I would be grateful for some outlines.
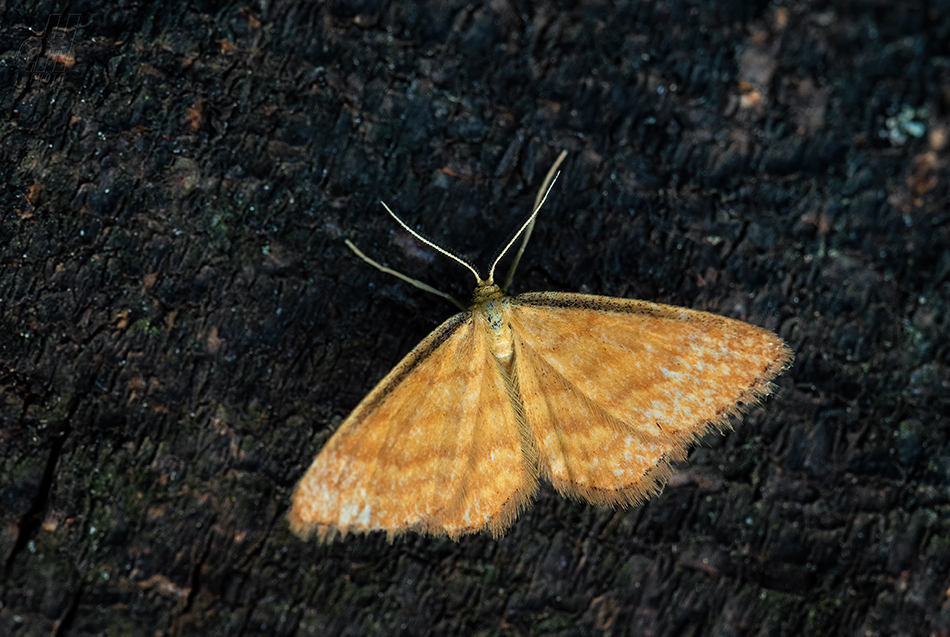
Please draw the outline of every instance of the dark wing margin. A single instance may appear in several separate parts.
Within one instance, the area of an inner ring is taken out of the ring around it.
[[[361,402],[350,415],[347,420],[355,418],[362,420],[357,414],[366,414],[377,408],[396,387],[419,366],[419,364],[430,356],[459,330],[472,320],[472,312],[463,312],[455,315],[444,322],[407,354],[374,388]]]

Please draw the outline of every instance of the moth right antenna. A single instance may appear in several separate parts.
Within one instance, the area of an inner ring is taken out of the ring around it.
[[[544,180],[537,193],[534,206],[534,212],[523,230],[524,234],[522,242],[506,277],[502,292],[506,293],[510,287],[517,267],[525,250],[533,230],[537,214],[547,197],[558,175],[558,168],[568,154],[567,149],[562,151],[546,175]],[[495,265],[508,248],[507,246],[496,260]],[[492,273],[496,266],[492,265]]]

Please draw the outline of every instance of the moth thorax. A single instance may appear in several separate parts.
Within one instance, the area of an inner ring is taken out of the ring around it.
[[[488,300],[477,308],[481,315],[480,319],[485,321],[488,334],[488,344],[494,358],[504,365],[510,365],[514,349],[514,340],[510,325],[506,322],[504,307],[506,303],[502,298]]]

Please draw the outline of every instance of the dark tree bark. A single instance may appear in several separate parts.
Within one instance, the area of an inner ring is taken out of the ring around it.
[[[671,2],[382,2],[68,5],[80,21],[50,2],[0,3],[0,517],[0,635],[608,634],[613,635],[950,635],[950,338],[950,149],[950,5],[924,2],[689,3]],[[777,331],[796,352],[795,366],[779,379],[780,391],[727,435],[706,437],[662,494],[640,508],[613,511],[565,500],[546,487],[503,539],[357,536],[324,547],[292,536],[285,520],[292,488],[342,418],[411,347],[454,311],[449,305],[368,267],[344,248],[344,237],[391,266],[463,298],[472,290],[471,276],[398,231],[378,203],[383,198],[431,236],[484,264],[527,212],[544,173],[562,147],[571,151],[515,281],[516,290],[580,291],[679,304],[736,317]]]

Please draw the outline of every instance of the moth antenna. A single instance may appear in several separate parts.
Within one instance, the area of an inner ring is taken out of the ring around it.
[[[506,277],[505,283],[501,290],[506,293],[511,284],[516,269],[525,250],[533,229],[536,217],[539,212],[559,175],[558,168],[567,155],[567,151],[563,150],[547,173],[543,182],[537,193],[533,212],[523,225],[512,237],[496,258],[489,273],[488,282],[492,282],[495,268],[500,260],[511,247],[518,237],[524,233],[524,238]]]
[[[443,248],[414,230],[410,227],[391,210],[385,202],[381,201],[381,203],[390,215],[407,231],[420,241],[447,257],[451,258],[465,267],[473,273],[479,285],[484,284],[487,280],[483,280],[475,267],[466,260],[448,250]],[[488,280],[490,283],[490,276]]]

